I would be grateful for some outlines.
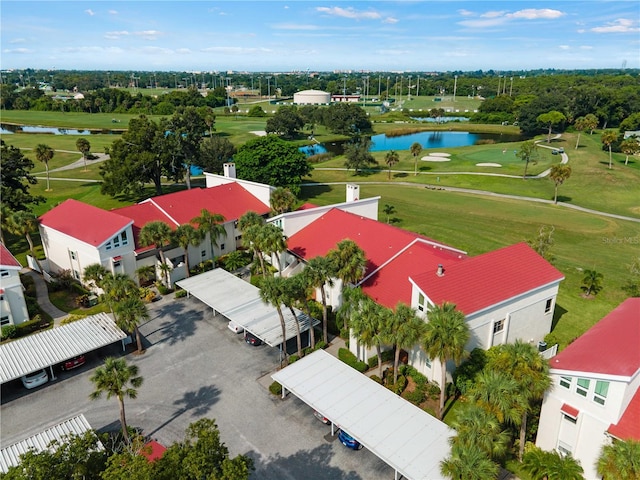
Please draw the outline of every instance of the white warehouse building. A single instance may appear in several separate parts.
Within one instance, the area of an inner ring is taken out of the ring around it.
[[[294,94],[293,104],[307,105],[312,104],[329,104],[331,101],[331,93],[318,90],[306,90],[295,93]]]

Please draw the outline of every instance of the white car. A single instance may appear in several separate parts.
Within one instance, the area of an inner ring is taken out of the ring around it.
[[[243,327],[237,324],[232,321],[229,321],[228,326],[229,329],[233,332],[237,334],[241,333],[244,331]]]
[[[40,386],[48,382],[48,376],[46,371],[44,369],[37,371],[21,377],[22,382],[25,388],[32,389]]]

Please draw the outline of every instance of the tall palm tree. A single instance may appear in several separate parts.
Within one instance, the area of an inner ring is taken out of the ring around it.
[[[515,379],[527,401],[526,408],[523,410],[520,425],[519,460],[522,461],[526,439],[527,416],[533,411],[533,403],[541,400],[545,392],[551,386],[551,379],[549,375],[549,364],[539,353],[537,348],[530,344],[517,340],[512,344],[507,344],[499,346],[494,354],[490,355],[486,368],[490,368],[502,372],[507,372]]]
[[[440,472],[447,478],[454,480],[495,480],[499,472],[499,466],[490,459],[485,452],[476,446],[470,446],[463,448],[457,445],[452,447],[450,456],[441,462],[440,467]]]
[[[224,225],[225,218],[222,214],[213,213],[205,209],[202,209],[200,215],[192,219],[191,222],[198,225],[198,230],[204,235],[209,233],[212,251],[212,258],[215,257],[215,252],[214,247],[218,247],[218,238],[225,238],[227,234]]]
[[[625,441],[619,440],[614,440],[612,444],[604,446],[597,463],[597,470],[604,480],[632,480],[640,478],[640,442],[630,439]]]
[[[411,145],[410,150],[411,153],[414,158],[414,176],[417,176],[418,157],[421,153],[423,149],[422,145],[418,142],[415,142]]]
[[[102,288],[102,283],[106,276],[110,273],[101,263],[89,264],[91,265],[86,266],[83,272],[83,279],[85,283],[92,284],[96,287]]]
[[[295,195],[288,188],[282,187],[278,187],[271,193],[270,198],[271,210],[274,215],[281,214],[292,210],[296,203],[297,199]]]
[[[328,309],[326,296],[325,285],[333,286],[333,281],[334,271],[332,263],[327,257],[318,256],[310,260],[302,273],[306,281],[309,286],[320,290],[321,294],[321,300],[323,311],[323,341],[328,343]]]
[[[41,274],[42,274],[43,270],[35,251],[33,240],[31,237],[31,233],[37,233],[40,222],[39,218],[33,213],[26,211],[17,211],[12,213],[7,223],[8,231],[13,234],[25,237],[29,245],[30,252],[36,263]]]
[[[146,305],[138,296],[130,295],[116,303],[115,310],[117,317],[117,323],[120,328],[126,331],[134,331],[136,339],[138,353],[143,353],[141,338],[138,326],[143,321],[149,320],[150,316]]]
[[[300,325],[298,317],[294,307],[299,301],[300,297],[305,294],[302,284],[296,276],[284,278],[282,296],[283,303],[289,310],[295,322],[296,332],[297,351],[298,357],[302,357],[302,347]],[[311,324],[311,330],[313,327]]]
[[[239,218],[237,227],[243,234],[245,230],[251,226],[264,224],[265,222],[264,218],[255,212],[251,211],[248,211]]]
[[[304,312],[310,320],[309,331],[311,348],[315,348],[315,331],[309,303],[309,298],[311,294],[311,287],[308,285],[304,275],[295,275],[288,279],[292,285],[290,287],[289,293],[293,296],[296,306]]]
[[[352,319],[351,324],[351,332],[357,340],[358,344],[368,349],[375,347],[378,361],[380,379],[382,376],[382,345],[385,339],[388,328],[389,319],[391,316],[391,312],[367,297],[361,304],[359,309]]]
[[[336,313],[336,318],[343,321],[343,330],[346,332],[350,326],[352,318],[357,314],[361,306],[361,303],[367,298],[360,287],[350,287],[342,290],[342,302]]]
[[[575,120],[574,125],[574,129],[578,131],[578,135],[577,137],[575,149],[578,149],[579,145],[580,137],[582,131],[588,128],[588,120],[584,117],[579,117]]]
[[[470,402],[475,403],[489,413],[495,416],[500,423],[508,423],[519,426],[523,412],[528,408],[527,394],[521,391],[520,385],[506,372],[489,369],[485,369],[477,375],[475,384],[469,393],[468,397]]]
[[[143,378],[138,375],[138,367],[134,365],[128,365],[124,358],[107,357],[102,367],[98,367],[90,378],[94,385],[95,389],[89,396],[93,400],[101,398],[102,394],[106,394],[107,401],[112,397],[116,397],[119,403],[120,417],[120,421],[124,438],[127,443],[129,442],[126,420],[124,399],[129,398],[133,399],[137,398],[137,389],[143,384]]]
[[[261,258],[267,257],[272,258],[275,254],[277,262],[277,270],[280,271],[280,254],[286,250],[287,246],[286,238],[281,229],[272,223],[268,223],[258,227],[260,229],[257,236],[254,239],[254,243],[261,254]],[[263,261],[262,265],[263,269],[263,275],[267,276],[267,271],[266,267]]]
[[[140,284],[143,285],[150,281],[154,281],[156,277],[156,269],[154,265],[144,265],[136,270],[136,275]]]
[[[345,239],[337,243],[336,248],[329,251],[327,256],[334,265],[336,277],[340,279],[346,284],[356,284],[363,276],[365,272],[367,260],[364,251],[359,247],[357,243],[349,239]]]
[[[109,272],[103,276],[99,286],[104,290],[104,297],[106,302],[117,321],[118,321],[118,311],[117,307],[119,303],[130,296],[139,296],[138,288],[134,281],[126,274],[119,273],[114,275]]]
[[[444,301],[442,305],[433,305],[429,307],[427,315],[428,322],[425,328],[423,343],[424,350],[431,359],[437,358],[441,364],[440,399],[438,417],[443,419],[446,396],[446,377],[447,369],[446,365],[449,360],[453,360],[457,365],[463,357],[465,346],[470,337],[470,332],[463,313],[457,310],[454,304]]]
[[[184,256],[185,258],[186,274],[188,278],[190,276],[189,255],[188,250],[189,246],[197,247],[202,243],[204,236],[203,231],[195,228],[190,224],[182,224],[184,225],[179,225],[173,233],[173,237],[176,243],[183,249],[185,253]]]
[[[620,146],[621,151],[625,154],[626,158],[625,159],[625,165],[628,165],[629,156],[634,155],[640,151],[640,145],[638,137],[632,136],[623,141]]]
[[[536,447],[534,447],[524,455],[522,467],[524,471],[530,475],[533,480],[583,480],[583,470],[579,463],[570,455],[562,455],[556,451],[548,452]],[[614,477],[617,479],[621,477]]]
[[[168,224],[161,221],[153,221],[144,225],[140,231],[139,240],[142,246],[149,246],[153,245],[159,252],[161,264],[166,266],[166,262],[164,254],[164,247],[170,243],[172,239],[172,231]],[[171,284],[168,275],[164,275],[167,287]]]
[[[609,157],[609,169],[612,169],[612,144],[618,139],[618,134],[613,130],[605,130],[601,136],[601,140],[603,144],[608,147]]]
[[[510,434],[494,416],[479,406],[467,403],[458,413],[456,418],[452,423],[452,427],[457,431],[457,435],[451,439],[452,446],[458,446],[464,449],[474,446],[479,448],[493,460],[497,460],[501,459],[506,455],[510,441]]]
[[[84,164],[84,168],[85,172],[87,170],[86,159],[87,154],[89,153],[91,148],[90,143],[89,141],[84,138],[78,138],[76,142],[76,146],[78,150],[82,153],[83,157]]]
[[[49,163],[53,157],[55,152],[52,148],[45,144],[38,144],[35,148],[35,155],[37,160],[45,164],[47,185],[46,191],[50,191],[49,165]]]
[[[282,277],[266,277],[261,285],[260,292],[260,297],[265,303],[270,304],[276,308],[279,318],[281,327],[283,342],[281,346],[283,356],[281,362],[281,367],[288,365],[288,358],[286,348],[286,326],[284,316],[282,310],[282,305],[286,297],[285,290],[285,279]]]
[[[554,183],[555,187],[554,200],[554,204],[557,204],[558,189],[559,185],[562,185],[570,176],[572,171],[570,165],[558,164],[554,165],[550,168],[549,177]]]
[[[406,304],[401,302],[396,305],[395,311],[391,315],[389,324],[387,326],[387,337],[389,342],[393,344],[395,348],[394,367],[394,383],[397,383],[399,360],[401,349],[411,349],[423,338],[426,327],[424,320],[417,315],[415,310]]]
[[[393,166],[399,162],[399,157],[398,153],[393,150],[391,150],[386,153],[385,158],[385,163],[387,164],[388,168],[388,178],[390,181],[391,175],[391,169]]]

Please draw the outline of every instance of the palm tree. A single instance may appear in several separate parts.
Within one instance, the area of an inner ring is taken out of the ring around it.
[[[418,142],[415,142],[411,145],[410,150],[411,153],[414,158],[414,176],[417,176],[417,171],[418,157],[421,153],[423,148],[422,149],[422,145]]]
[[[530,475],[533,480],[583,480],[583,470],[579,463],[570,454],[566,455],[562,455],[556,451],[550,452],[545,451],[537,447],[534,447],[524,455],[522,466],[523,470]]]
[[[537,121],[544,124],[548,125],[548,130],[547,143],[550,143],[551,138],[552,127],[565,121],[566,119],[565,115],[561,112],[554,110],[541,114],[537,116]]]
[[[87,154],[90,152],[90,145],[89,141],[84,138],[78,138],[76,142],[76,146],[78,150],[82,153],[83,157],[84,164],[84,168],[85,172],[87,170],[86,159]]]
[[[409,306],[403,303],[398,303],[390,319],[387,334],[388,341],[392,343],[395,347],[394,370],[394,383],[397,383],[400,349],[410,349],[420,342],[424,334],[426,326],[424,320],[417,315],[415,310]]]
[[[357,340],[358,344],[368,349],[375,347],[378,361],[380,379],[382,377],[382,355],[381,348],[387,334],[389,321],[391,312],[387,309],[381,306],[367,296],[360,305],[359,309],[352,318],[351,325],[351,332]]]
[[[11,226],[10,224],[11,216],[13,212],[6,204],[2,203],[0,206],[0,242],[5,245],[6,243],[4,235],[5,231],[10,231]]]
[[[597,463],[597,470],[604,480],[632,480],[640,478],[640,442],[635,440],[630,439],[625,441],[619,440],[614,440],[612,444],[604,446]]]
[[[153,221],[144,225],[140,231],[139,238],[140,244],[143,246],[147,246],[154,245],[159,252],[161,264],[166,265],[165,257],[163,248],[170,243],[172,236],[172,231],[168,224],[161,221]],[[168,275],[163,275],[168,288],[170,282]]]
[[[510,436],[508,431],[503,429],[501,424],[496,417],[477,405],[469,404],[465,404],[464,408],[459,411],[456,418],[452,423],[452,427],[457,431],[457,435],[451,439],[452,446],[458,446],[463,449],[474,447],[478,447],[493,460],[500,459],[506,455],[510,441]]]
[[[102,288],[102,283],[106,276],[110,274],[106,268],[101,264],[95,263],[96,264],[91,264],[86,267],[83,272],[83,279],[85,283],[92,284],[96,287]]]
[[[29,245],[30,252],[37,265],[40,274],[42,274],[43,270],[39,260],[35,252],[34,245],[31,235],[33,233],[37,233],[39,229],[40,219],[34,214],[27,211],[18,211],[12,213],[7,223],[8,231],[13,234],[25,237]]]
[[[586,129],[590,131],[590,135],[592,135],[594,130],[597,128],[599,122],[598,117],[593,114],[588,114],[583,118],[585,118],[586,124]]]
[[[352,318],[357,314],[363,301],[367,298],[360,287],[350,287],[342,290],[342,302],[336,313],[336,318],[343,321],[343,331],[347,331],[350,326]]]
[[[99,286],[104,290],[104,297],[106,302],[117,321],[118,321],[118,312],[117,307],[119,303],[130,296],[134,296],[139,297],[139,291],[137,286],[133,280],[128,275],[120,273],[114,275],[108,272],[103,277]]]
[[[440,467],[440,472],[447,478],[454,480],[495,480],[499,472],[499,466],[495,463],[478,447],[473,445],[463,448],[456,446],[452,447],[450,456],[441,462]]]
[[[588,120],[584,117],[578,117],[575,121],[574,125],[574,129],[578,131],[578,134],[575,149],[578,149],[581,132],[586,129],[587,129],[588,125]]]
[[[203,231],[195,228],[190,224],[185,224],[177,227],[173,233],[173,237],[175,241],[185,252],[184,256],[185,260],[186,272],[187,277],[190,277],[189,256],[188,247],[190,246],[197,247],[202,243],[204,235]]]
[[[117,317],[117,323],[120,328],[126,331],[134,331],[136,339],[138,353],[143,353],[141,338],[138,326],[142,321],[149,320],[150,316],[146,305],[139,296],[129,295],[116,303],[115,310]]]
[[[598,293],[602,288],[601,283],[603,279],[603,274],[593,270],[588,269],[584,271],[583,284],[582,288],[585,292],[585,296],[589,297],[593,291],[594,295]]]
[[[328,284],[331,288],[333,285],[333,279],[334,272],[332,262],[326,257],[319,256],[310,260],[302,273],[308,286],[321,290],[321,300],[323,311],[323,341],[328,343],[328,319],[327,310],[328,310],[326,297],[325,284]]]
[[[156,269],[154,265],[146,265],[141,267],[136,270],[136,275],[138,278],[138,280],[141,285],[145,284],[150,281],[154,281],[156,274]]]
[[[280,254],[286,250],[287,246],[287,241],[281,229],[272,223],[269,223],[258,227],[260,230],[258,234],[254,239],[254,243],[259,251],[261,252],[261,259],[265,256],[271,257],[275,254],[277,262],[277,270],[280,271]],[[263,261],[263,275],[267,275],[267,270]]]
[[[274,215],[276,215],[291,211],[295,205],[297,201],[296,197],[288,188],[282,187],[278,187],[271,193],[270,198],[271,210]]]
[[[570,176],[572,171],[570,165],[560,164],[551,166],[549,174],[549,178],[554,182],[555,186],[554,200],[554,204],[557,204],[558,187],[564,183]]]
[[[221,214],[213,213],[203,208],[200,215],[192,219],[190,222],[198,225],[198,230],[204,235],[209,234],[212,251],[212,260],[215,256],[215,252],[214,247],[219,247],[217,242],[220,237],[225,238],[227,234],[226,230],[223,224],[226,218]]]
[[[355,285],[363,276],[366,270],[366,266],[367,262],[365,252],[352,240],[346,239],[337,243],[336,248],[329,251],[327,257],[332,264],[335,276],[343,282],[342,288],[343,292],[346,284],[351,284]],[[347,329],[346,322],[343,328]]]
[[[640,139],[634,136],[632,136],[623,141],[620,146],[621,150],[626,156],[625,165],[628,165],[629,156],[634,155],[640,151],[640,142],[639,144]]]
[[[257,225],[261,225],[265,223],[264,218],[255,212],[251,211],[248,211],[239,218],[237,227],[243,234],[245,230],[251,226]]]
[[[138,375],[138,367],[134,365],[128,365],[124,358],[117,358],[109,357],[105,359],[105,365],[97,368],[95,372],[90,378],[96,388],[90,395],[91,400],[100,398],[104,392],[107,398],[116,397],[119,403],[120,415],[120,421],[124,438],[128,444],[129,438],[126,421],[124,398],[136,399],[137,395],[137,389],[143,384],[143,378]]]
[[[281,358],[281,367],[286,366],[288,362],[288,358],[286,348],[286,325],[281,306],[284,302],[286,296],[285,293],[285,279],[281,277],[265,277],[261,285],[260,292],[260,296],[264,303],[270,304],[276,308],[280,321],[283,343],[282,341],[281,347],[283,355]]]
[[[469,393],[468,397],[470,402],[478,405],[496,418],[501,423],[509,423],[517,426],[521,423],[522,414],[528,407],[527,398],[527,394],[521,391],[521,388],[517,381],[506,372],[489,369],[484,369],[477,375],[475,384]]]
[[[394,212],[395,214],[395,208],[394,206],[389,204],[385,204],[383,207],[383,212],[386,216],[386,221],[389,225],[390,221],[390,217]]]
[[[37,160],[45,164],[47,185],[46,191],[50,191],[49,166],[49,162],[53,157],[55,152],[52,148],[45,144],[38,144],[35,148],[35,155]]]
[[[527,416],[534,410],[533,403],[541,400],[545,392],[551,386],[551,379],[549,375],[549,364],[539,353],[537,348],[530,344],[517,340],[512,344],[507,344],[497,347],[495,354],[490,356],[486,368],[491,368],[497,371],[507,372],[518,382],[521,391],[527,399],[527,407],[523,411],[520,423],[519,461],[522,461],[526,439]]]
[[[612,169],[612,144],[618,139],[618,134],[613,130],[605,130],[601,136],[601,140],[603,144],[608,147],[609,155],[609,169]]]
[[[522,160],[525,161],[525,167],[523,175],[523,179],[526,179],[526,175],[528,167],[528,165],[532,160],[533,156],[535,152],[535,143],[532,141],[526,141],[521,144],[521,146],[516,155]]]
[[[393,150],[389,150],[385,156],[385,162],[388,166],[388,178],[390,181],[391,175],[391,169],[393,166],[399,162],[399,157],[398,153]]]
[[[288,308],[295,322],[296,330],[297,353],[298,357],[302,357],[302,347],[300,325],[299,319],[294,307],[306,293],[303,284],[297,276],[286,278],[284,278],[283,286],[282,299],[283,304]],[[310,329],[313,329],[313,325],[310,325]]]
[[[441,363],[440,400],[438,418],[443,419],[446,394],[446,384],[447,362],[452,359],[457,365],[463,357],[465,346],[470,337],[470,332],[463,313],[457,310],[454,304],[446,302],[439,306],[433,305],[429,307],[427,315],[428,322],[425,328],[423,343],[424,349],[428,356],[433,359],[437,358]]]

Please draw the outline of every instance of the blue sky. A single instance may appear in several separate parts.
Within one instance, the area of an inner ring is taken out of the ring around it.
[[[377,70],[392,71],[511,70],[545,68],[569,69],[620,68],[626,60],[626,68],[640,68],[640,1],[455,1],[309,1],[305,0],[277,1],[58,1],[2,0],[1,4],[0,65],[2,69],[21,68],[161,71],[278,71]]]

